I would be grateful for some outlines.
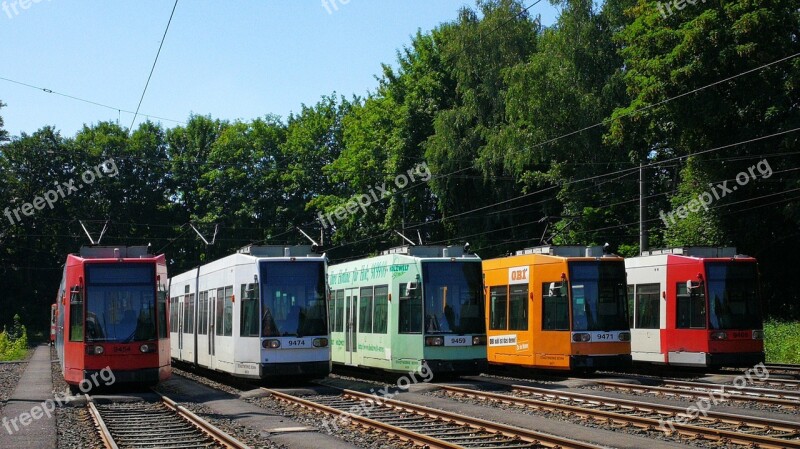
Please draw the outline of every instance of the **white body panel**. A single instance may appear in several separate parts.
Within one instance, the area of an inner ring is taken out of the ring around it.
[[[313,337],[328,339],[328,335],[277,338],[281,341],[281,347],[276,349],[263,349],[262,342],[266,339],[259,336],[241,336],[242,309],[241,294],[243,286],[254,283],[260,276],[259,267],[261,262],[288,262],[295,259],[301,262],[326,262],[325,257],[259,257],[236,253],[173,277],[170,284],[170,298],[178,298],[180,322],[178,326],[178,332],[174,332],[175,326],[171,326],[171,340],[172,358],[178,360],[243,377],[254,378],[262,377],[262,364],[297,364],[307,362],[330,362],[330,347],[313,347]],[[194,301],[194,325],[192,329],[183,329],[183,315],[187,297]],[[224,306],[230,288],[233,296],[231,322],[226,324]],[[205,317],[201,316],[199,292],[208,296],[208,306]],[[219,312],[223,313],[222,331],[218,330]],[[261,326],[261,298],[258,298],[259,308],[259,330]],[[226,329],[231,329],[230,335],[224,335]],[[199,327],[201,323],[207,323],[203,330]]]
[[[659,284],[659,329],[652,329],[638,328],[639,324],[634,322],[631,328],[631,355],[633,361],[641,361],[661,363],[665,362],[665,356],[662,352],[661,329],[666,329],[666,313],[667,307],[664,293],[666,288],[667,276],[667,255],[656,255],[625,259],[628,286],[637,286],[634,296],[638,294],[638,286],[648,284]],[[637,317],[636,300],[630,310],[632,317]]]

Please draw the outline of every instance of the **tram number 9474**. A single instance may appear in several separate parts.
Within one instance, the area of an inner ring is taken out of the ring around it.
[[[307,346],[306,341],[302,339],[297,339],[299,340],[289,340],[287,346],[290,347],[305,347]]]

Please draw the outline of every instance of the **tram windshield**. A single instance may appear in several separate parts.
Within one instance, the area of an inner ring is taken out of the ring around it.
[[[155,266],[151,264],[135,263],[117,263],[113,264],[86,264],[86,273],[87,302],[85,330],[87,342],[126,342],[156,340]]]
[[[293,336],[297,337],[323,335],[328,334],[324,266],[323,262],[260,262],[262,306],[262,336],[267,337]]]
[[[627,290],[624,262],[577,262],[569,262],[570,272],[570,282],[572,297],[572,331],[599,331],[628,330],[629,326],[626,294]]]
[[[710,313],[710,329],[737,329],[741,330],[756,329],[762,329],[763,325],[757,287],[757,272],[755,263],[748,263],[708,262],[706,266],[708,292]]]
[[[484,306],[482,287],[482,279],[481,262],[422,262],[425,321],[425,333],[478,334],[485,333]]]

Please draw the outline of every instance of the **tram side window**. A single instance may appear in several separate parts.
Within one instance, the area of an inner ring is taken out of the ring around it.
[[[84,341],[84,305],[83,296],[80,288],[75,287],[71,290],[70,297],[70,341]]]
[[[677,300],[677,319],[676,328],[685,329],[695,328],[700,329],[706,328],[706,309],[704,287],[702,284],[697,288],[693,288],[690,293],[685,282],[680,282],[676,284]]]
[[[184,295],[184,309],[183,307],[184,314],[183,329],[182,333],[193,333],[194,329],[194,294]]]
[[[178,297],[171,297],[170,300],[170,332],[174,333],[178,332]]]
[[[225,288],[218,288],[216,296],[217,300],[216,303],[216,311],[215,334],[219,336],[223,335],[224,328],[223,324],[224,320],[224,311],[225,305],[223,299],[225,295]]]
[[[208,317],[208,291],[199,292],[198,299],[198,335],[207,335]]]
[[[509,330],[528,330],[528,284],[522,285],[514,285],[510,287],[509,304]]]
[[[335,312],[336,318],[334,330],[336,332],[344,332],[344,290],[337,290],[335,294]],[[333,327],[333,321],[332,324]]]
[[[233,286],[226,286],[224,292],[225,297],[224,300],[224,323],[223,336],[232,336],[233,304]]]
[[[330,332],[335,332],[336,318],[336,312],[335,307],[336,301],[335,292],[331,292],[330,296],[329,294],[330,299],[328,303],[328,309],[329,321],[328,319],[329,324]]]
[[[507,286],[490,287],[490,330],[507,330]]]
[[[415,282],[405,283],[400,285],[399,317],[399,333],[422,333],[422,298],[419,283]]]
[[[372,323],[373,311],[372,307],[373,303],[373,287],[365,287],[360,289],[359,318],[359,333],[372,333]]]
[[[642,284],[636,286],[635,328],[646,329],[660,329],[660,301],[659,296],[660,288],[660,284]]]
[[[259,320],[259,283],[252,283],[250,284],[241,284],[240,293],[242,311],[241,312],[240,335],[243,337],[260,337]]]
[[[388,286],[376,286],[374,292],[374,313],[373,332],[377,334],[386,334],[388,329]]]
[[[568,297],[563,290],[560,282],[542,283],[543,306],[542,325],[542,330],[569,330],[569,306]]]
[[[158,318],[159,323],[158,328],[158,338],[160,339],[167,338],[167,306],[166,299],[167,291],[160,289],[157,296]]]

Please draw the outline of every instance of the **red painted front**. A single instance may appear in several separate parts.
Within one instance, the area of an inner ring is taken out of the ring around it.
[[[700,259],[669,255],[667,263],[667,283],[666,287],[667,303],[666,317],[667,321],[667,328],[661,330],[661,350],[665,355],[671,352],[695,352],[715,354],[730,353],[751,353],[764,352],[763,339],[752,339],[752,329],[746,329],[724,330],[727,340],[712,340],[712,334],[723,330],[710,329],[708,313],[710,309],[707,283],[704,281],[706,304],[704,324],[703,328],[693,329],[677,329],[677,287],[679,283],[684,284],[689,280],[696,281],[708,279],[705,266],[709,262],[731,262],[731,259],[720,259],[712,258]],[[737,259],[737,263],[755,263],[755,259]]]
[[[163,314],[159,308],[168,306],[167,301],[161,302],[159,298],[159,284],[166,293],[167,275],[165,257],[161,255],[151,258],[123,259],[84,259],[70,254],[67,259],[64,277],[63,290],[59,292],[58,312],[60,316],[56,326],[57,342],[63,355],[62,372],[67,383],[73,385],[78,385],[84,378],[84,371],[99,371],[105,368],[110,368],[116,378],[121,379],[117,375],[145,369],[157,369],[160,381],[167,379],[171,375],[168,323],[161,324],[161,320],[169,316],[168,310]],[[149,341],[136,341],[131,343],[97,342],[87,343],[83,329],[87,329],[85,306],[84,315],[81,319],[83,338],[71,341],[70,335],[72,322],[70,302],[71,289],[75,286],[85,287],[86,266],[90,264],[114,264],[116,263],[149,264],[155,267],[156,281],[153,286],[156,301],[155,318],[156,339]],[[86,353],[88,346],[102,346],[104,350],[101,355],[90,355]],[[144,344],[157,347],[154,352],[142,353],[141,349]],[[161,327],[167,330],[165,339],[159,337]]]

